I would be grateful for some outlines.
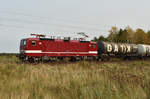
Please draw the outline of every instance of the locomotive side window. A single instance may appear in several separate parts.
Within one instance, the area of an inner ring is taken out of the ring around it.
[[[32,43],[32,46],[36,46],[36,41],[32,41],[31,45]]]
[[[26,45],[26,40],[24,40],[23,43],[23,45]]]
[[[93,48],[97,47],[96,46],[96,44],[93,44]]]

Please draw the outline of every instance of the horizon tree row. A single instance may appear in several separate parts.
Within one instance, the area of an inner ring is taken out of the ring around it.
[[[102,35],[97,38],[98,37],[93,37],[95,38],[91,41],[105,41],[119,43],[127,43],[142,44],[150,44],[150,30],[146,32],[142,29],[138,28],[139,29],[134,30],[130,27],[128,26],[124,29],[120,28],[119,30],[117,27],[113,26],[109,31],[109,35],[106,37],[102,36]]]

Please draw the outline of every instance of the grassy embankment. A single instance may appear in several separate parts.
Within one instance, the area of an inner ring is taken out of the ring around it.
[[[131,61],[109,62],[104,63],[100,62],[91,62],[83,61],[74,63],[64,64],[39,64],[35,65],[29,64],[24,64],[19,61],[15,56],[0,56],[0,99],[5,99],[9,98],[14,99],[150,99],[150,60],[144,61]]]

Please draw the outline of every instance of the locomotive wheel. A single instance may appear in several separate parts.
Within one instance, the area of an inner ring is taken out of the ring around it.
[[[104,61],[105,59],[106,58],[102,56],[98,58],[100,62],[101,61]]]
[[[143,56],[143,60],[146,60],[147,59],[146,55],[144,58]]]
[[[103,62],[107,61],[107,58],[106,57],[102,57],[101,60]]]
[[[70,61],[73,62],[77,61],[76,60],[76,57],[71,57]]]
[[[107,61],[111,61],[111,59],[108,55],[107,60]]]
[[[30,63],[34,63],[34,58],[30,57],[29,59],[28,57],[28,62]]]
[[[65,60],[64,59],[64,57],[59,57],[58,59],[61,61]]]

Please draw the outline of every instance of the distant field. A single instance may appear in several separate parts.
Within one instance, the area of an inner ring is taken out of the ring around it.
[[[56,63],[32,64],[25,64],[19,61],[17,57],[14,55],[9,56],[5,55],[1,55],[0,58],[0,99],[38,99],[150,99],[150,60],[142,61],[143,60],[131,61],[127,61],[105,62],[90,62],[84,61],[72,63]]]

